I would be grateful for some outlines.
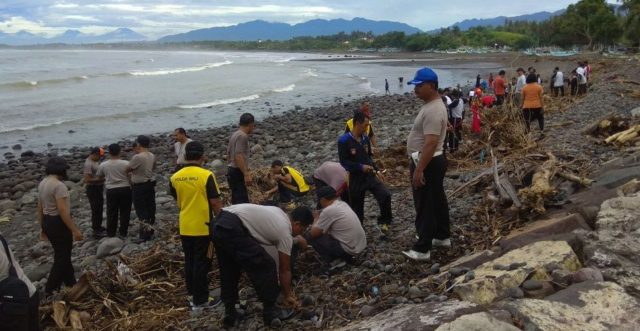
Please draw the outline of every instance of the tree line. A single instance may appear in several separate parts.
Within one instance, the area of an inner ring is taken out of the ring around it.
[[[611,5],[605,0],[582,0],[575,4],[569,5],[563,13],[543,22],[511,21],[507,20],[501,27],[476,27],[463,31],[457,27],[442,29],[436,32],[407,35],[402,32],[391,32],[376,36],[370,32],[356,32],[314,37],[299,37],[284,41],[265,40],[261,41],[202,41],[189,43],[197,47],[243,50],[287,50],[291,51],[332,50],[345,51],[353,49],[368,50],[376,50],[390,48],[407,51],[443,50],[456,49],[464,46],[478,48],[487,47],[506,46],[512,49],[522,49],[551,46],[569,49],[577,46],[592,49],[600,46],[623,45],[633,47],[640,47],[640,0],[619,0],[620,5]]]

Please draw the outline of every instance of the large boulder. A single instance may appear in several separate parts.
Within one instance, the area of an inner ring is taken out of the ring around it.
[[[605,279],[614,281],[619,284],[640,294],[640,246],[640,192],[631,196],[614,198],[606,201],[602,204],[598,217],[596,233],[585,233],[584,247],[585,265],[598,268],[602,273]]]
[[[520,329],[514,326],[496,318],[487,312],[480,312],[461,316],[455,320],[444,324],[437,328],[436,331],[484,331],[488,330],[495,331],[519,331]]]
[[[576,213],[567,216],[544,220],[535,221],[522,228],[513,231],[498,242],[503,251],[506,251],[521,247],[530,243],[561,234],[570,232],[576,229],[592,230],[581,215]]]
[[[517,287],[528,278],[543,280],[551,278],[550,273],[555,266],[559,266],[563,269],[574,271],[581,267],[580,261],[570,246],[564,241],[540,241],[512,251],[492,261],[483,264],[474,270],[475,278],[467,281],[463,275],[459,277],[453,282],[456,284],[453,288],[454,293],[463,300],[479,304],[489,304],[501,298],[508,296],[508,288]]]
[[[640,304],[637,299],[626,293],[623,288],[614,283],[587,281],[572,286],[547,297],[543,300],[537,299],[522,299],[503,304],[505,309],[509,310],[515,318],[523,322],[525,330],[555,330],[559,331],[570,330],[593,331],[622,330],[636,330],[640,322]]]
[[[107,238],[102,241],[98,247],[96,255],[99,258],[101,258],[119,253],[123,249],[124,245],[123,240],[117,237],[110,237],[112,238]]]
[[[402,305],[397,306],[374,316],[358,322],[352,323],[338,330],[377,330],[381,331],[422,330],[435,330],[441,325],[455,320],[460,316],[481,311],[480,307],[472,303],[454,300],[444,302]]]

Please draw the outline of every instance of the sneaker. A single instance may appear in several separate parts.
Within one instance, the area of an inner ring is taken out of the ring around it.
[[[221,303],[221,299],[219,298],[215,298],[209,297],[209,299],[207,302],[197,305],[195,305],[191,300],[190,303],[189,302],[192,311],[199,311],[204,310],[211,309],[217,306]]]
[[[415,237],[416,240],[419,240],[420,239],[419,234],[416,234]]]
[[[435,239],[435,237],[432,241],[432,246],[437,247],[451,248],[451,243],[450,238],[439,240],[441,239]]]
[[[416,261],[426,261],[430,260],[430,252],[422,253],[412,250],[408,250],[410,251],[403,251],[402,253],[409,258]]]

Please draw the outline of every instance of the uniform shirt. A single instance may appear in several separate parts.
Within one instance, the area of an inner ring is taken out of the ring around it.
[[[36,291],[36,289],[29,279],[25,274],[20,266],[16,260],[14,255],[9,247],[9,253],[18,278],[24,282],[28,288],[29,296],[33,296]],[[0,282],[8,278],[10,266],[8,256],[3,244],[0,241]]]
[[[494,82],[494,91],[496,95],[500,95],[501,96],[505,95],[506,88],[505,86],[505,82],[502,76],[497,76]]]
[[[85,161],[83,168],[83,175],[90,175],[94,179],[97,175],[99,166],[99,162],[92,160],[89,156]],[[92,183],[90,182],[91,183],[86,183],[86,185],[103,185],[103,183],[101,182]]]
[[[110,159],[101,163],[98,170],[98,176],[105,178],[105,185],[106,189],[111,189],[125,187],[129,187],[130,185],[128,176],[126,170],[129,165],[129,161],[118,159]]]
[[[543,91],[543,89],[541,85],[535,83],[531,83],[526,85],[522,91],[523,101],[524,99],[523,109],[531,109],[542,108],[542,104],[541,100]]]
[[[363,165],[369,165],[375,167],[375,165],[371,157],[371,146],[369,138],[365,135],[362,136],[360,142],[356,140],[351,132],[350,133],[346,133],[341,136],[338,141],[338,151],[340,163],[344,168],[344,169],[353,174],[363,173]]]
[[[155,162],[156,160],[155,155],[150,152],[146,151],[134,155],[129,163],[129,168],[132,169],[131,176],[131,182],[135,184],[143,183],[147,182],[154,181],[154,174]]]
[[[281,184],[287,188],[295,192],[304,193],[309,191],[309,187],[301,173],[297,170],[289,166],[283,166],[280,173],[282,176],[291,175],[291,179],[292,179],[291,183],[284,181],[280,181]]]
[[[290,256],[293,244],[291,223],[287,214],[278,207],[257,205],[245,203],[230,206],[223,209],[226,211],[232,213],[239,217],[243,225],[249,232],[251,236],[264,246],[275,246],[279,252],[283,253]]]
[[[210,171],[195,165],[188,165],[172,175],[170,179],[170,190],[171,194],[176,200],[177,205],[180,210],[179,219],[179,229],[180,235],[187,236],[204,236],[209,235],[209,230],[208,223],[213,222],[213,214],[209,200],[219,198],[220,193],[216,179],[214,174]]]
[[[54,176],[48,176],[40,182],[38,189],[38,195],[43,211],[44,215],[56,216],[60,215],[59,211],[57,207],[56,200],[62,198],[66,198],[67,210],[70,210],[70,202],[68,189],[66,185]]]
[[[232,134],[229,140],[227,151],[227,156],[228,166],[235,168],[239,168],[235,161],[235,157],[237,154],[241,154],[244,156],[245,162],[248,162],[250,153],[248,141],[248,135],[240,130],[238,130]]]
[[[186,164],[185,157],[185,148],[188,143],[192,141],[192,139],[187,138],[187,139],[184,144],[179,142],[179,141],[175,142],[174,146],[174,150],[177,158],[176,163],[182,165],[182,164]]]
[[[435,152],[442,152],[446,133],[448,120],[447,111],[443,103],[438,98],[422,106],[420,112],[415,118],[414,123],[407,139],[407,152],[411,155],[412,153],[421,151],[425,142],[425,135],[429,134],[439,136],[439,140],[437,144]]]
[[[348,204],[340,200],[335,200],[332,204],[323,209],[320,214],[318,220],[313,226],[319,228],[326,234],[330,235],[338,241],[343,249],[348,253],[352,255],[362,252],[366,247],[366,234],[358,217],[353,211]]]
[[[576,70],[576,72],[578,75],[578,83],[582,85],[583,84],[587,84],[586,71],[584,68],[580,67],[579,66]]]
[[[314,171],[313,177],[325,183],[337,191],[345,184],[348,175],[344,168],[339,163],[330,161],[326,161],[319,167]]]

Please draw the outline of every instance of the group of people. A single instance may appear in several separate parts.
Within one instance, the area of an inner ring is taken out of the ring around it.
[[[321,163],[309,181],[296,169],[278,160],[273,161],[271,168],[276,185],[267,193],[278,194],[285,203],[315,188],[318,212],[314,213],[308,206],[300,205],[287,212],[277,206],[259,205],[249,200],[248,187],[253,181],[250,163],[249,139],[256,126],[253,114],[241,114],[238,130],[230,136],[227,151],[227,180],[231,195],[231,206],[224,206],[217,178],[213,172],[205,168],[205,146],[200,142],[191,140],[182,127],[175,130],[175,172],[170,176],[169,189],[179,210],[179,230],[184,256],[184,276],[191,309],[199,311],[224,303],[224,326],[233,326],[238,319],[238,283],[242,272],[246,273],[263,305],[264,325],[279,326],[298,303],[292,288],[292,279],[298,253],[311,245],[323,261],[321,273],[328,274],[356,260],[356,256],[367,247],[367,238],[363,227],[365,195],[367,191],[373,194],[380,208],[377,226],[382,238],[388,238],[393,218],[391,206],[392,196],[384,184],[383,172],[374,161],[375,136],[369,106],[365,102],[345,124],[345,132],[337,138],[337,160]],[[443,183],[447,165],[444,147],[450,116],[439,92],[437,75],[431,68],[421,68],[408,84],[413,85],[416,96],[425,102],[416,117],[407,140],[407,148],[415,211],[416,243],[402,254],[413,260],[428,261],[434,247],[451,247],[448,206]],[[155,157],[149,150],[151,139],[139,135],[134,144],[135,155],[128,161],[123,159],[120,144],[108,145],[108,158],[100,163],[105,153],[100,147],[92,149],[83,168],[87,196],[90,202],[92,228],[94,237],[128,236],[129,216],[132,202],[141,225],[138,240],[153,240],[155,215]],[[38,213],[42,231],[41,238],[50,241],[54,251],[54,262],[45,287],[47,296],[64,285],[73,286],[76,282],[71,257],[72,242],[84,239],[71,214],[69,190],[64,183],[68,166],[64,158],[52,157],[46,163],[46,176],[38,187]],[[221,298],[210,298],[208,272],[215,256],[220,272]],[[28,320],[37,321],[37,291],[29,286],[29,293],[36,303],[35,312]],[[103,196],[106,189],[107,229],[102,227]],[[11,252],[6,247],[4,258],[0,253],[0,273],[4,270]],[[457,103],[454,119],[460,117],[461,94],[453,93]],[[285,308],[275,305],[280,294]],[[19,276],[30,284],[20,269]]]

